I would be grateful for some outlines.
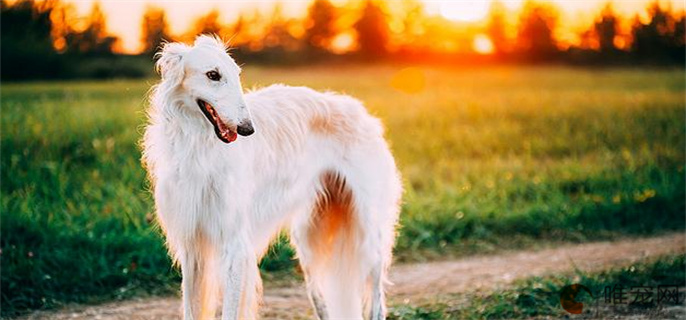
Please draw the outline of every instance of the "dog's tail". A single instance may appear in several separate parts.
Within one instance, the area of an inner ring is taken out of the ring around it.
[[[353,192],[352,185],[340,174],[333,172],[322,175],[321,189],[312,216],[301,233],[296,232],[294,238],[303,262],[310,292],[310,297],[320,318],[343,319],[360,319],[363,314],[371,315],[374,320],[381,319],[385,316],[385,300],[383,288],[392,246],[393,227],[391,223],[378,223],[376,217],[381,216],[393,216],[389,214],[378,214],[364,197],[365,191]]]
[[[319,269],[318,282],[326,310],[325,314],[332,319],[359,319],[363,312],[363,301],[365,297],[367,289],[363,267],[358,255],[350,251],[351,254],[344,252],[331,256],[332,260],[328,262],[328,267]],[[339,247],[334,249],[344,249]]]
[[[387,264],[378,256],[372,257],[362,248],[346,248],[337,243],[333,249],[340,251],[330,256],[327,267],[313,271],[320,273],[315,278],[314,285],[319,288],[324,302],[323,305],[325,309],[317,312],[331,319],[359,319],[363,316],[370,319],[377,320],[384,319],[386,314],[384,285],[389,283],[386,279]]]

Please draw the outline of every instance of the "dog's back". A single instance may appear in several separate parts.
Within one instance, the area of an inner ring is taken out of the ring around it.
[[[298,139],[295,137],[306,137],[311,134],[321,137],[335,139],[339,142],[349,144],[372,138],[383,138],[383,130],[381,124],[376,118],[369,116],[368,112],[360,102],[352,97],[330,92],[319,92],[306,87],[293,87],[282,85],[273,85],[266,88],[251,92],[246,95],[246,100],[256,121],[264,123],[261,129],[265,135],[275,135],[278,140],[287,137]]]
[[[383,136],[383,128],[379,120],[371,116],[360,101],[348,96],[327,92],[318,92],[308,88],[276,85],[246,94],[246,101],[250,107],[256,130],[255,139],[265,141],[264,148],[271,150],[274,161],[261,167],[268,173],[273,166],[277,168],[269,177],[277,176],[291,183],[286,187],[295,190],[293,194],[304,195],[307,200],[295,199],[294,213],[290,225],[292,238],[308,282],[311,298],[319,314],[333,317],[360,317],[364,301],[368,302],[367,309],[377,320],[383,313],[383,285],[386,269],[390,262],[401,193],[401,185],[393,158]],[[296,175],[288,177],[292,170]]]

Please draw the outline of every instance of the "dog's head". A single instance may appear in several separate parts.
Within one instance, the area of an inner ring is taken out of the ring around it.
[[[166,43],[158,54],[157,68],[162,78],[162,84],[169,88],[175,98],[181,100],[182,108],[189,108],[190,113],[205,117],[213,127],[218,138],[225,143],[229,143],[235,140],[238,134],[245,136],[251,135],[254,131],[248,108],[244,100],[242,88],[239,77],[241,69],[228,54],[224,45],[219,39],[210,36],[202,35],[197,37],[192,47],[179,43]]]

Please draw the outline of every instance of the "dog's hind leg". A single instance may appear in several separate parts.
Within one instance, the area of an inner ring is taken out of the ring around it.
[[[384,287],[388,283],[387,274],[392,258],[392,250],[394,229],[394,225],[389,223],[378,225],[374,230],[367,229],[365,240],[363,245],[366,261],[366,266],[368,266],[367,290],[365,298],[365,312],[369,319],[374,320],[386,319],[386,299]],[[374,210],[368,210],[369,213],[375,213],[384,212],[384,210],[397,210],[395,206],[384,206]],[[389,216],[396,213],[389,211]]]
[[[309,245],[303,242],[304,239],[298,235],[300,230],[293,230],[291,237],[292,242],[296,248],[300,262],[301,267],[303,271],[309,299],[313,307],[317,319],[324,320],[330,319],[325,300],[321,290],[321,277],[320,273],[319,257],[313,257]]]
[[[310,275],[305,270],[305,278],[307,285],[308,296],[314,308],[317,318],[321,320],[328,320],[329,318],[324,299],[318,285]]]
[[[301,269],[303,270],[304,278],[307,288],[308,297],[313,307],[317,319],[324,320],[329,319],[325,302],[321,292],[320,285],[315,274],[317,264],[312,251],[308,243],[308,231],[311,226],[310,220],[309,207],[301,210],[302,214],[298,215],[291,226],[291,234],[290,238],[291,242],[295,248],[300,262]]]
[[[373,267],[370,275],[371,287],[371,300],[369,314],[369,320],[382,320],[386,318],[385,295],[383,285],[384,279],[383,275],[385,267],[382,265],[378,265]]]

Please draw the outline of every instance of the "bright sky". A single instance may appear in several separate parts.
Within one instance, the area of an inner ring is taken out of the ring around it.
[[[126,0],[101,0],[101,5],[107,17],[107,29],[113,34],[121,38],[123,52],[135,52],[139,50],[140,40],[141,19],[147,5],[154,5],[165,9],[172,34],[179,34],[185,32],[191,25],[196,18],[215,8],[219,10],[221,14],[220,18],[225,24],[234,21],[241,12],[250,13],[257,10],[265,14],[271,13],[272,7],[278,0],[267,0],[249,1],[245,0],[201,1],[179,0],[170,1],[150,0],[146,1]],[[451,20],[465,22],[471,22],[480,21],[487,16],[491,0],[472,1],[468,0],[423,0],[427,12],[432,15],[440,15]],[[548,0],[560,8],[561,18],[561,28],[571,33],[573,29],[588,25],[608,0]],[[621,16],[630,17],[637,13],[641,13],[651,0],[616,0],[612,2],[616,10]],[[285,16],[304,16],[310,0],[281,0]],[[86,15],[90,10],[95,0],[66,0],[75,5],[79,14]],[[508,9],[515,12],[522,6],[523,0],[500,0]],[[676,0],[663,0],[664,4],[669,1],[674,9],[684,10],[684,1]],[[387,3],[392,3],[400,0],[392,0]],[[336,3],[342,1],[332,1]]]

